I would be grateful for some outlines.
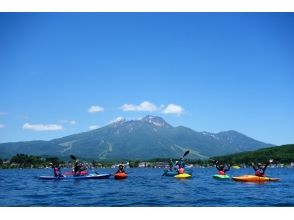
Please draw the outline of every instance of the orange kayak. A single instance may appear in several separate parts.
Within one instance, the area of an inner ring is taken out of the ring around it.
[[[128,175],[125,173],[116,173],[114,176],[115,179],[123,179],[127,178]]]
[[[281,180],[278,178],[262,177],[261,177],[253,175],[241,175],[243,176],[233,177],[232,178],[233,180],[243,182],[255,182],[259,183],[260,182],[273,181],[277,181]]]

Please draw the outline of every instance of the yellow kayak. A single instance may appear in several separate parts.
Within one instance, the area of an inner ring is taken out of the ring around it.
[[[193,177],[189,174],[185,173],[181,174],[180,174],[173,176],[176,178],[189,178]]]

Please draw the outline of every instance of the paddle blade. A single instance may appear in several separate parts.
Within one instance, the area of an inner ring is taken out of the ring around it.
[[[189,154],[190,151],[188,150],[184,153],[183,157],[184,157],[188,154]]]
[[[70,155],[70,158],[74,160],[78,159],[73,155]]]

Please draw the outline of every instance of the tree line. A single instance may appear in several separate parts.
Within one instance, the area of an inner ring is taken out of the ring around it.
[[[252,162],[256,163],[260,162],[261,163],[265,163],[270,159],[274,159],[274,163],[287,164],[291,164],[289,163],[294,162],[294,144],[288,144],[290,145],[285,145],[274,147],[266,148],[255,151],[249,152],[245,152],[234,154],[223,156],[213,157],[212,159],[221,161],[227,163],[235,164],[242,163],[247,164],[251,164]]]
[[[235,154],[228,155],[215,157],[210,158],[206,160],[196,160],[186,159],[186,164],[190,164],[202,166],[211,166],[215,164],[211,160],[217,160],[223,163],[238,164],[243,164],[250,165],[252,162],[257,163],[266,163],[270,159],[274,159],[274,163],[289,164],[294,161],[294,144],[289,144],[291,145],[286,145],[275,147],[261,149],[256,151],[239,153]],[[17,154],[10,159],[10,161],[5,161],[0,158],[0,168],[37,168],[48,167],[50,162],[59,166],[64,166],[68,165],[74,161],[70,161],[56,157],[44,157],[22,154]],[[111,161],[99,161],[91,160],[91,165],[95,167],[110,167],[114,164],[117,164],[117,162]],[[167,163],[172,159],[168,158],[156,158],[149,160],[144,160],[144,162],[156,163],[159,162],[165,162]],[[141,161],[139,160],[128,160],[130,168],[138,167]],[[175,162],[179,158],[174,158],[173,161]]]

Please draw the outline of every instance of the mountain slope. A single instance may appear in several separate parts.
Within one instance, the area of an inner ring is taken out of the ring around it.
[[[133,120],[129,121],[123,120],[113,123],[101,128],[87,132],[80,133],[49,141],[35,141],[0,144],[0,157],[5,158],[9,158],[17,153],[23,153],[35,155],[69,156],[71,154],[86,158],[101,159],[143,159],[177,157],[183,154],[188,148],[190,151],[189,158],[193,159],[204,158],[220,155],[258,149],[264,147],[268,147],[272,145],[257,141],[235,131],[220,132],[216,134],[205,132],[198,132],[182,126],[174,127],[169,124],[162,118],[153,116],[147,116],[140,120]]]

